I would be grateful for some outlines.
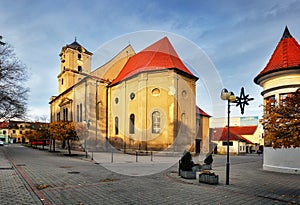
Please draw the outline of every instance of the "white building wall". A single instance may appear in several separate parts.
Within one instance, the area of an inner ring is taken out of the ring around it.
[[[288,148],[274,149],[271,147],[265,147],[264,150],[263,168],[264,170],[288,173],[300,174],[300,148]]]

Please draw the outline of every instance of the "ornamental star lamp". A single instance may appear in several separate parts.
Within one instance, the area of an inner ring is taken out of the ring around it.
[[[227,100],[227,111],[228,116],[227,137],[227,152],[226,171],[226,185],[229,185],[229,172],[230,168],[229,155],[229,151],[230,133],[230,107],[231,103],[233,103],[237,105],[235,106],[240,106],[242,116],[244,113],[244,111],[245,105],[249,105],[248,101],[254,100],[254,98],[249,98],[249,94],[245,95],[244,90],[244,88],[242,87],[240,92],[240,96],[235,96],[233,92],[228,92],[228,90],[224,88],[221,92],[221,96],[220,96],[222,100]]]

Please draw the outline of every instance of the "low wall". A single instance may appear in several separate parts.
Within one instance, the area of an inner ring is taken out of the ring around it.
[[[271,147],[264,147],[264,152],[263,169],[265,170],[279,172],[287,173],[300,174],[300,148],[288,148],[274,149]]]

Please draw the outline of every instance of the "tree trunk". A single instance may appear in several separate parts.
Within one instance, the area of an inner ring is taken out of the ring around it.
[[[53,139],[53,152],[55,152],[55,139]]]
[[[49,147],[49,152],[51,152],[52,144],[52,138],[50,138]]]
[[[68,152],[70,156],[71,154],[70,140],[68,138],[67,140]]]

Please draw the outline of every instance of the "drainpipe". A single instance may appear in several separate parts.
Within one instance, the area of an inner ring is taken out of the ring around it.
[[[98,104],[98,80],[96,80],[96,108],[95,106],[96,110],[96,121],[95,119],[96,125],[95,124],[96,128],[95,133],[96,137],[95,135],[96,142],[96,146],[97,146],[97,142],[98,128],[98,117],[99,113]]]
[[[109,120],[108,115],[108,92],[109,88],[107,84],[106,89],[106,136],[105,143],[107,146],[108,138],[108,118]]]

